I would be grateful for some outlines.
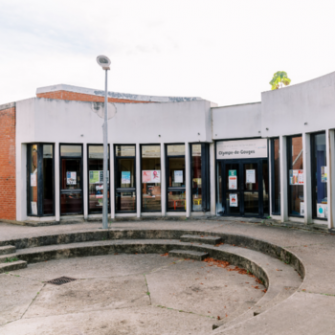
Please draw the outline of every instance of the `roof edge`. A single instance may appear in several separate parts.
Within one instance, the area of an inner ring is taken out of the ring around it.
[[[0,106],[0,110],[3,110],[11,108],[16,107],[16,102],[12,102],[8,103],[2,104]]]

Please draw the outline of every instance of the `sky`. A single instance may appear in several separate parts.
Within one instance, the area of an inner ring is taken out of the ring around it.
[[[276,71],[286,71],[291,80],[291,86],[335,71],[335,0],[329,0],[177,0],[162,1],[158,0],[96,0],[92,1],[80,0],[0,0],[0,104],[36,97],[36,88],[58,84],[66,84],[104,90],[104,75],[95,58],[102,54],[107,55],[112,61],[109,77],[109,91],[160,96],[197,96],[216,103],[220,106],[260,101],[262,92],[270,90],[269,82]]]

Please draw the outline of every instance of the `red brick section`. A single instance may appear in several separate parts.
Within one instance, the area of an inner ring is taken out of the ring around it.
[[[86,94],[67,91],[62,90],[62,91],[51,92],[41,93],[37,94],[37,97],[42,98],[56,99],[65,100],[84,101],[97,102],[104,102],[104,98],[103,96],[99,96]],[[150,101],[141,101],[125,99],[112,98],[108,98],[108,102],[129,103],[150,103]]]
[[[16,185],[15,168],[16,164],[15,155],[15,139],[16,117],[16,111],[14,107],[2,110],[0,110],[0,219],[16,220]]]

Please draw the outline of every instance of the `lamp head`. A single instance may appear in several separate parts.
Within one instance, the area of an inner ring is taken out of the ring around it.
[[[110,66],[111,62],[109,58],[108,57],[103,55],[99,55],[96,59],[98,64],[105,70],[110,70]]]

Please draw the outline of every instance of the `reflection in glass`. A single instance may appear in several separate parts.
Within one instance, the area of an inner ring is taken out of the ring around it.
[[[82,155],[82,146],[80,145],[61,145],[60,150],[60,152],[61,156],[66,157],[81,157]]]
[[[167,148],[167,156],[184,156],[185,154],[185,145],[168,145]]]
[[[135,155],[135,146],[133,145],[116,145],[115,150],[115,155],[118,157],[134,157]]]
[[[253,192],[245,191],[244,194],[244,211],[245,215],[256,214],[258,215],[259,213],[259,201],[258,203],[259,192]]]
[[[185,187],[185,158],[183,157],[174,158],[168,157],[169,163],[169,173],[168,171],[169,178],[169,182],[168,187]]]
[[[269,216],[269,174],[268,161],[265,161],[265,159],[262,163],[262,176],[263,196],[263,214],[265,217]]]
[[[202,211],[202,180],[201,171],[202,167],[201,152],[201,144],[192,144],[191,146],[192,164],[192,210],[195,211]]]
[[[289,137],[287,142],[288,144],[288,153],[289,157],[288,162],[289,194],[289,204],[288,209],[289,215],[298,216],[304,216],[305,211],[304,202],[303,179],[304,181],[303,158],[303,145],[302,136],[295,137]]]
[[[186,194],[185,190],[181,190],[177,191],[169,191],[168,194],[168,207],[167,209],[171,211],[185,211],[186,209]]]
[[[136,209],[136,197],[135,192],[116,192],[116,209],[119,213],[121,211],[128,212],[134,212]]]
[[[43,213],[49,215],[54,213],[54,195],[53,184],[54,186],[53,179],[53,145],[43,145]]]
[[[61,196],[61,214],[63,214],[82,213],[82,194],[79,192],[70,192],[66,193],[62,193]]]
[[[142,146],[141,151],[142,156],[141,160],[142,174],[142,211],[161,211],[161,175],[160,152],[160,145],[153,145],[151,146]]]
[[[326,219],[328,216],[328,208],[327,187],[328,171],[326,149],[326,137],[325,132],[321,134],[316,134],[312,135],[312,146],[313,150],[312,157],[313,162],[312,165],[313,169],[312,173],[313,183],[313,206],[314,208],[313,213],[315,218],[322,219]]]
[[[103,154],[103,145],[88,145],[88,154],[89,186],[89,213],[102,213],[103,201]],[[110,211],[109,195],[110,197],[109,170],[108,172],[107,183],[108,189],[108,207]],[[109,167],[109,160],[108,163]]]
[[[222,178],[221,163],[219,160],[217,163],[217,188],[216,186],[217,193],[217,197],[216,212],[221,215],[223,214],[222,203]]]
[[[132,158],[120,158],[116,160],[118,165],[117,174],[117,178],[116,183],[118,188],[135,188],[135,160]]]
[[[280,199],[281,195],[280,188],[280,166],[279,145],[279,140],[278,138],[276,139],[272,139],[273,143],[272,146],[273,150],[272,155],[272,160],[274,175],[272,176],[273,180],[272,184],[274,189],[273,191],[274,197],[272,201],[272,207],[273,205],[272,212],[274,214],[280,214]]]
[[[38,152],[37,145],[31,145],[29,146],[30,150],[30,154],[29,152],[30,157],[29,176],[29,183],[30,187],[29,194],[30,204],[28,204],[29,214],[32,215],[38,215]]]

